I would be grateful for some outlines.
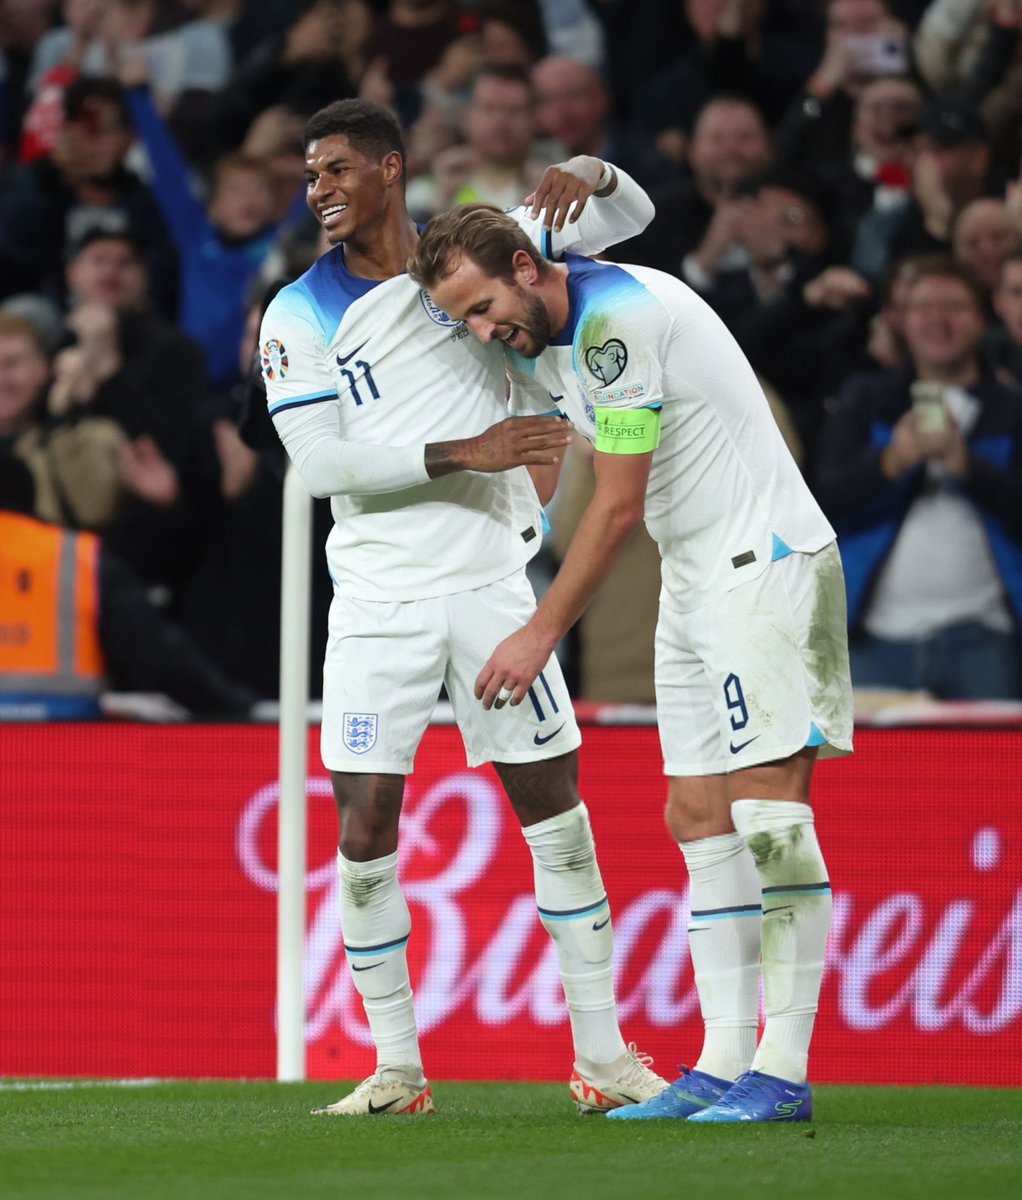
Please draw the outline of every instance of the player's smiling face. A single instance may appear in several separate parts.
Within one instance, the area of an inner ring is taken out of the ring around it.
[[[400,172],[400,155],[388,153],[381,161],[365,154],[352,146],[347,136],[338,134],[323,137],[311,142],[306,150],[305,165],[308,205],[323,228],[330,243],[336,245],[350,238],[367,225],[379,219],[386,207],[387,185],[393,170]]]
[[[476,337],[485,345],[498,340],[525,358],[537,358],[551,342],[550,320],[542,300],[516,278],[513,283],[488,275],[472,260],[463,257],[457,268],[430,291],[433,301],[453,319],[464,321]]]

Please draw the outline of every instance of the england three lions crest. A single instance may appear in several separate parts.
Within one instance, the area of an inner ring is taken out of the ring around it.
[[[378,730],[378,715],[374,713],[343,713],[343,739],[345,747],[354,754],[363,754],[371,750],[376,743]]]

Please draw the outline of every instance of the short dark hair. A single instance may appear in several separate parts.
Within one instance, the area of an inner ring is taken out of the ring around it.
[[[740,180],[735,187],[735,195],[756,197],[764,189],[775,189],[787,191],[799,196],[814,209],[818,217],[825,225],[829,223],[827,215],[828,208],[824,186],[814,177],[806,172],[773,166],[756,175]]]
[[[362,153],[382,158],[387,154],[397,152],[401,157],[403,172],[406,158],[405,143],[398,120],[387,108],[368,101],[356,99],[346,99],[331,103],[314,114],[306,123],[303,146],[306,150],[311,142],[324,137],[338,135],[346,136],[353,147]]]
[[[138,260],[144,263],[145,259],[144,247],[135,233],[128,227],[118,224],[105,225],[98,223],[89,226],[65,245],[65,263],[69,263],[76,259],[86,248],[99,241],[115,241],[127,246]]]
[[[80,120],[87,114],[89,100],[97,99],[107,101],[116,108],[121,125],[130,130],[133,124],[124,89],[116,79],[108,77],[81,76],[67,86],[63,94],[62,103],[64,117],[66,121]]]
[[[914,271],[908,287],[913,288],[921,281],[928,278],[950,278],[959,281],[970,291],[980,312],[986,313],[987,293],[985,287],[973,269],[965,262],[951,254],[937,253],[920,255],[914,258]]]
[[[518,250],[526,252],[537,266],[542,276],[548,269],[548,263],[522,228],[497,206],[485,203],[473,203],[460,206],[429,221],[408,264],[409,273],[415,281],[428,290],[457,270],[463,258],[471,260],[488,276],[512,282],[514,278],[513,255]]]

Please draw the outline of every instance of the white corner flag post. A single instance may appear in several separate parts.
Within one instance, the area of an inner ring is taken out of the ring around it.
[[[280,668],[277,957],[277,1081],[304,1081],[306,1074],[304,982],[303,968],[306,910],[305,876],[306,860],[306,781],[307,769],[311,539],[312,499],[296,471],[289,465],[284,479],[282,546]]]

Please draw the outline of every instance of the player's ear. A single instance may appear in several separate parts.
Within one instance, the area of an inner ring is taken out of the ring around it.
[[[403,174],[403,165],[401,155],[396,151],[391,151],[384,156],[381,163],[385,184],[391,185],[399,181]]]
[[[516,282],[527,285],[535,283],[538,278],[538,271],[535,263],[530,255],[525,250],[517,250],[513,253],[512,262]]]

